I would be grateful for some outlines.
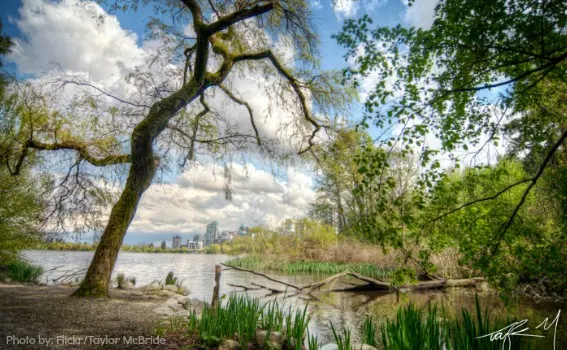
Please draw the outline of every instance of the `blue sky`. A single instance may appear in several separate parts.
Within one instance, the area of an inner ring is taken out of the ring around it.
[[[168,239],[174,234],[181,234],[184,238],[196,233],[204,232],[206,223],[217,219],[223,229],[235,230],[241,223],[251,226],[261,224],[277,225],[279,220],[307,215],[310,202],[314,199],[313,176],[308,167],[300,165],[279,170],[281,175],[274,177],[270,165],[253,159],[248,166],[235,161],[234,198],[230,203],[224,199],[222,175],[223,163],[215,164],[207,161],[194,171],[185,173],[174,172],[166,176],[164,183],[153,185],[146,193],[125,240],[130,243]],[[116,73],[146,50],[145,24],[151,13],[151,8],[143,8],[134,13],[116,13],[117,22],[106,23],[101,27],[89,25],[91,13],[82,8],[70,6],[74,0],[53,1],[41,0],[0,0],[1,16],[4,30],[18,41],[16,53],[9,57],[9,69],[18,73],[19,78],[40,78],[49,72],[55,62],[65,71],[80,72],[85,71],[94,78],[99,75],[104,82],[112,81],[119,84]],[[340,31],[345,17],[357,18],[367,13],[372,18],[375,25],[392,26],[399,24],[426,27],[430,25],[436,0],[417,0],[415,6],[409,9],[401,0],[338,0],[334,2],[322,0],[312,1],[313,19],[321,39],[321,61],[323,69],[340,69],[345,67],[344,50],[330,37]],[[360,112],[360,106],[354,105],[351,109],[351,118],[356,119]],[[263,127],[264,132],[274,132],[268,122]],[[259,96],[255,102],[260,110],[264,105]],[[96,13],[106,10],[93,5]],[[87,56],[89,64],[81,65]],[[255,99],[254,91],[249,92],[249,96]],[[239,85],[246,90],[246,81]]]

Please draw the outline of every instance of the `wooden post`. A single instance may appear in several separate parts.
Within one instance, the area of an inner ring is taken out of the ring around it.
[[[213,295],[212,299],[211,306],[214,309],[218,308],[219,300],[220,279],[221,275],[221,265],[215,265],[215,286],[213,291]]]

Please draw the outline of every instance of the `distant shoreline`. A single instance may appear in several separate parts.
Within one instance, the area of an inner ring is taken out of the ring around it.
[[[217,253],[205,248],[197,250],[189,250],[185,248],[169,248],[163,249],[159,248],[146,247],[123,245],[120,250],[120,251],[136,253],[165,253],[188,254],[196,254]],[[97,246],[96,245],[79,243],[54,243],[52,244],[46,244],[37,246],[29,250],[52,251],[95,251]]]

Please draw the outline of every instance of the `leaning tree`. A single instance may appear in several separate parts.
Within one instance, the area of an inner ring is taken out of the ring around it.
[[[120,247],[143,194],[154,181],[158,170],[170,167],[172,158],[178,159],[181,168],[190,165],[198,150],[205,150],[209,155],[221,153],[230,155],[237,151],[262,155],[271,160],[308,152],[315,143],[317,132],[330,126],[328,116],[349,102],[350,95],[339,87],[340,77],[333,72],[319,72],[317,61],[317,37],[310,19],[309,3],[303,0],[220,0],[140,1],[130,0],[107,2],[109,11],[135,10],[140,6],[153,7],[155,15],[149,22],[150,37],[163,46],[150,59],[147,66],[160,71],[137,69],[127,73],[122,82],[126,89],[111,90],[78,76],[60,75],[49,81],[49,86],[74,87],[75,98],[53,104],[53,98],[41,100],[40,106],[23,106],[15,118],[21,118],[17,130],[13,132],[14,143],[12,156],[7,164],[13,175],[18,173],[30,155],[45,154],[55,151],[72,156],[71,167],[61,181],[73,181],[74,187],[64,185],[57,201],[58,208],[72,210],[72,206],[62,204],[67,200],[79,206],[82,202],[73,192],[89,195],[99,182],[91,177],[87,183],[81,181],[96,173],[96,168],[104,166],[103,180],[108,169],[117,168],[128,172],[120,183],[122,190],[112,209],[89,269],[75,296],[107,296],[111,275]],[[279,116],[284,113],[293,117],[285,121],[290,131],[285,134],[298,142],[283,144],[262,133],[258,125],[258,111],[231,86],[232,79],[239,75],[255,74],[274,108],[262,112]],[[244,133],[231,122],[237,107],[248,112],[251,133]],[[209,101],[220,96],[233,105],[215,109]],[[101,192],[93,191],[100,205],[108,199]],[[104,17],[92,19],[104,21]]]

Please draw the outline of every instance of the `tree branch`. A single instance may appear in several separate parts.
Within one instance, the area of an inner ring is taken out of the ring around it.
[[[285,77],[292,87],[298,98],[305,118],[314,128],[308,140],[308,147],[298,152],[300,155],[306,152],[315,145],[314,140],[317,133],[321,128],[321,125],[312,117],[308,107],[306,98],[301,89],[301,84],[278,60],[271,50],[261,51],[263,52],[243,54],[234,57],[234,62],[237,62],[251,60],[259,60],[268,59],[279,73],[280,74]]]
[[[13,175],[18,175],[23,162],[27,155],[27,149],[48,150],[73,150],[78,152],[80,158],[95,166],[103,166],[127,163],[131,162],[131,156],[126,154],[118,155],[110,155],[105,157],[97,158],[89,153],[87,145],[79,142],[73,141],[58,142],[49,144],[33,140],[28,140],[23,146],[22,152],[13,171],[9,168],[10,173]]]
[[[261,146],[261,141],[259,133],[255,123],[254,118],[253,111],[250,105],[245,101],[236,97],[230,90],[223,85],[219,83],[218,87],[232,100],[237,103],[246,107],[248,111],[250,119],[250,121],[255,133],[257,142],[258,145]]]
[[[531,180],[531,182],[524,192],[520,201],[516,206],[510,217],[506,223],[502,227],[501,231],[498,235],[497,241],[491,254],[491,258],[497,252],[505,234],[512,224],[515,218],[518,214],[520,209],[524,203],[531,190],[536,184],[538,180],[542,175],[545,169],[555,153],[559,148],[564,143],[567,138],[567,129],[553,145],[547,154],[536,174]]]

